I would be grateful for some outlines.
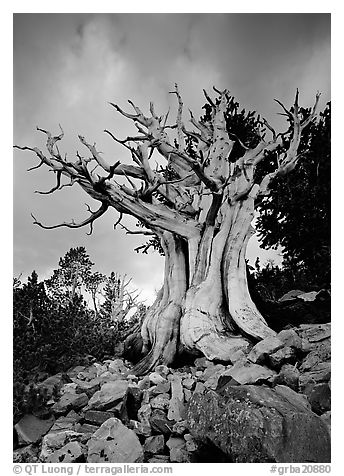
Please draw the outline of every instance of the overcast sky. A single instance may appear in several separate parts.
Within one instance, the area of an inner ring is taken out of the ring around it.
[[[96,142],[109,162],[130,162],[125,151],[118,147],[102,132],[106,127],[123,137],[134,130],[132,124],[114,112],[107,102],[116,102],[124,108],[129,98],[146,110],[150,100],[154,101],[158,111],[163,114],[176,98],[168,93],[178,81],[185,105],[198,115],[204,102],[201,89],[211,89],[212,85],[230,90],[243,107],[256,110],[279,128],[285,128],[273,97],[290,106],[298,86],[301,105],[310,106],[318,89],[322,92],[320,108],[330,99],[330,14],[126,14],[14,14],[14,143],[21,145],[44,147],[44,136],[35,130],[37,125],[56,133],[60,122],[66,134],[60,148],[72,159],[77,149],[82,150],[76,134],[84,135],[89,142]],[[133,248],[143,243],[143,238],[128,236],[121,230],[114,231],[112,226],[118,216],[114,209],[95,222],[93,235],[87,236],[88,229],[66,229],[44,230],[32,224],[31,212],[45,224],[50,225],[64,221],[79,220],[87,216],[85,201],[95,209],[96,205],[80,188],[67,188],[47,196],[35,194],[34,190],[49,190],[55,183],[55,177],[46,167],[30,172],[25,171],[39,162],[30,152],[14,151],[14,276],[22,273],[25,278],[34,268],[42,279],[48,277],[62,256],[72,247],[85,246],[98,271],[108,274],[113,270],[133,277],[136,286],[143,291],[142,295],[150,300],[162,283],[163,259],[156,254],[143,255],[134,253]],[[247,256],[253,261],[258,253],[266,260],[269,255],[258,250],[257,242],[253,239]]]

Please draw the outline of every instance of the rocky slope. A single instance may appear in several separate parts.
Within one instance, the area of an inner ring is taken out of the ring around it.
[[[192,366],[175,369],[159,366],[151,374],[139,378],[131,374],[129,363],[118,359],[72,368],[64,374],[57,374],[37,384],[37,391],[44,389],[51,397],[43,411],[34,415],[26,415],[15,425],[16,443],[13,457],[15,462],[57,462],[123,463],[146,462],[150,463],[187,462],[330,462],[330,340],[331,324],[311,324],[281,331],[276,337],[265,339],[254,346],[247,355],[239,353],[232,364],[225,365],[198,358]]]

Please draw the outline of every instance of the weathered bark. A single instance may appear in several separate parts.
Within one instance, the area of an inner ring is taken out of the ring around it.
[[[181,239],[168,232],[158,233],[160,237],[165,256],[165,270],[164,285],[151,309],[148,313],[143,323],[141,332],[143,340],[143,353],[147,353],[140,363],[132,370],[137,373],[145,373],[152,369],[157,365],[162,363],[168,365],[172,363],[175,357],[179,340],[179,332],[180,320],[182,312],[182,301],[185,295],[187,287],[186,264],[186,260]]]
[[[138,136],[119,140],[110,131],[104,131],[129,150],[136,165],[108,164],[96,147],[79,136],[81,142],[92,156],[87,159],[78,155],[78,161],[71,162],[61,156],[56,144],[65,134],[53,136],[50,132],[37,128],[47,136],[47,156],[38,148],[16,147],[34,152],[40,160],[38,167],[46,164],[57,176],[57,185],[45,194],[76,183],[94,199],[100,201],[101,207],[82,222],[45,226],[35,219],[34,223],[44,228],[52,229],[62,226],[76,228],[89,224],[92,232],[93,222],[112,207],[120,213],[119,223],[123,214],[134,216],[149,230],[159,238],[165,255],[165,271],[164,284],[142,324],[143,358],[133,370],[137,373],[146,373],[160,363],[172,364],[180,345],[189,350],[200,352],[210,359],[231,361],[239,350],[245,351],[252,342],[274,334],[252,301],[248,290],[245,257],[247,244],[252,232],[252,223],[256,196],[269,194],[269,184],[273,178],[291,171],[299,159],[297,153],[302,131],[314,118],[320,94],[317,94],[314,106],[307,117],[298,103],[298,90],[292,107],[289,111],[278,101],[289,121],[289,130],[277,135],[267,121],[256,118],[252,127],[252,113],[246,116],[255,139],[247,145],[229,129],[228,119],[244,121],[228,91],[216,91],[219,97],[214,101],[205,93],[208,104],[206,119],[196,120],[192,114],[190,121],[195,130],[189,132],[182,121],[183,103],[176,85],[174,92],[178,101],[176,124],[167,125],[168,114],[159,117],[150,103],[150,116],[145,116],[137,106],[129,101],[135,112],[131,114],[123,111],[118,105],[112,104],[119,113],[134,122],[139,132]],[[275,170],[258,180],[255,173],[258,164],[271,153],[275,154]],[[159,171],[151,169],[150,160],[156,150],[167,165]],[[116,182],[116,175],[127,178],[129,186]],[[69,177],[71,183],[61,185],[61,176]],[[234,153],[234,144],[242,150],[241,154]],[[176,135],[170,137],[166,130],[176,130]],[[272,136],[270,140],[264,139],[267,132]],[[95,170],[105,173],[101,176]],[[137,180],[142,181],[137,188]]]

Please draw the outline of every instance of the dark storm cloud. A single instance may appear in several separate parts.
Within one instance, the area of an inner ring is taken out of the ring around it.
[[[110,128],[122,137],[132,131],[132,124],[115,114],[108,104],[111,100],[128,108],[126,100],[131,98],[146,111],[150,100],[154,100],[158,111],[165,112],[169,106],[175,107],[175,98],[168,93],[177,81],[183,94],[185,105],[199,114],[203,103],[202,88],[211,89],[212,85],[229,88],[243,106],[259,111],[274,123],[283,126],[273,99],[277,97],[289,105],[298,86],[304,105],[310,105],[318,88],[323,92],[321,107],[327,102],[330,92],[330,16],[325,14],[171,14],[16,14],[14,21],[14,139],[17,144],[44,147],[44,137],[35,130],[36,125],[56,131],[60,122],[66,133],[62,148],[72,158],[77,149],[81,150],[77,137],[78,132],[96,142],[110,163],[129,160],[122,150],[102,134],[103,128]],[[92,237],[85,236],[86,230],[61,229],[46,231],[32,225],[31,210],[46,224],[86,218],[85,200],[95,209],[96,205],[82,191],[67,188],[51,196],[34,195],[34,190],[48,190],[54,183],[54,175],[42,169],[27,174],[26,169],[37,162],[29,153],[16,151],[14,166],[14,274],[30,273],[34,268],[45,278],[57,264],[59,259],[71,246],[85,246],[100,271],[107,273],[113,270],[133,276],[137,287],[144,289],[147,295],[152,295],[154,288],[158,288],[162,278],[163,262],[158,255],[138,255],[132,251],[143,239],[126,236],[123,231],[111,231],[117,215],[114,210],[96,223]],[[257,250],[257,244],[252,244],[250,252],[252,259]]]

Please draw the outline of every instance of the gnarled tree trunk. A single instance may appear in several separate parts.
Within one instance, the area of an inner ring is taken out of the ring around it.
[[[106,162],[96,147],[79,136],[81,142],[91,154],[90,159],[79,156],[77,161],[71,162],[62,157],[55,143],[63,138],[63,130],[57,137],[40,128],[47,136],[48,157],[39,148],[17,147],[34,151],[40,160],[38,167],[45,164],[57,174],[57,184],[46,194],[62,188],[61,176],[69,176],[72,185],[76,183],[93,198],[101,202],[100,208],[79,224],[73,222],[45,227],[35,219],[36,225],[51,229],[62,225],[74,228],[90,224],[92,233],[94,221],[112,207],[120,213],[119,223],[123,214],[134,216],[147,228],[142,232],[158,239],[165,255],[165,270],[164,283],[153,305],[148,311],[142,326],[143,357],[133,370],[137,373],[146,373],[157,365],[173,363],[180,345],[189,351],[201,353],[211,360],[233,361],[239,351],[246,351],[250,343],[274,334],[252,301],[247,284],[245,256],[248,241],[253,232],[252,224],[256,197],[269,194],[269,183],[275,177],[291,171],[299,158],[297,153],[302,131],[314,118],[319,98],[318,93],[312,112],[298,107],[298,90],[290,112],[278,101],[288,119],[290,127],[286,133],[277,134],[268,122],[255,117],[252,113],[244,114],[227,91],[215,90],[218,96],[214,101],[204,92],[208,103],[203,117],[197,121],[192,114],[190,121],[194,129],[188,132],[183,121],[183,103],[176,84],[173,93],[177,95],[178,109],[175,124],[167,125],[168,114],[159,117],[150,103],[150,116],[145,116],[137,106],[129,101],[135,112],[131,115],[112,103],[119,113],[135,123],[140,134],[120,141],[110,131],[104,131],[131,152],[135,165],[122,164],[118,161],[111,165]],[[166,168],[152,170],[150,161],[155,151],[166,161]],[[259,174],[259,165],[267,156],[276,167],[268,175]],[[117,182],[117,177],[127,180],[129,185]],[[166,130],[176,131],[173,138]],[[266,132],[272,135],[270,140],[265,139]],[[98,175],[100,169],[104,174]]]

